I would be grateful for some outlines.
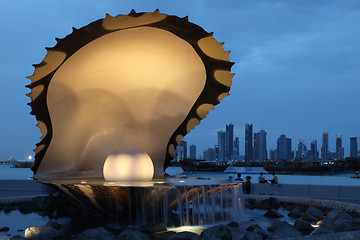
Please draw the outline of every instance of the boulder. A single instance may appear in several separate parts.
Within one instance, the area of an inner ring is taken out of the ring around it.
[[[315,230],[314,226],[313,228],[307,221],[300,220],[299,219],[295,220],[294,225],[295,228],[300,231],[303,235],[307,235],[311,233],[311,232]]]
[[[293,208],[298,207],[298,204],[297,204],[293,202],[287,202],[283,203],[283,208],[288,211],[291,211]]]
[[[130,229],[126,229],[120,233],[115,239],[118,240],[150,240],[150,239],[146,234],[136,230]]]
[[[198,239],[199,240],[230,240],[232,239],[232,235],[230,231],[227,226],[222,225],[218,225],[207,229],[203,231]]]
[[[276,211],[277,210],[271,209],[269,210],[263,215],[270,218],[278,218],[283,217],[283,215]]]
[[[232,227],[239,227],[239,226],[238,222],[231,222],[227,224],[227,226]]]
[[[243,240],[262,240],[264,239],[262,235],[254,233],[255,232],[248,232],[243,236],[244,237],[240,239]]]
[[[360,225],[360,217],[357,217],[353,219],[353,223],[359,225]]]
[[[30,227],[25,230],[25,237],[26,239],[41,240],[46,240],[51,239],[55,237],[61,236],[61,234],[57,232],[54,228],[47,226],[43,226],[39,227]]]
[[[334,222],[334,226],[333,230],[336,232],[344,232],[354,230],[356,229],[353,229],[353,224],[351,220],[346,219],[340,220],[340,219]]]
[[[302,215],[303,220],[312,221],[316,221],[320,220],[324,218],[324,212],[318,208],[314,207],[315,206],[310,206],[305,212],[303,216]]]
[[[327,218],[332,220],[335,224],[338,221],[349,220],[353,221],[353,217],[344,211],[340,209],[333,209],[328,212],[326,216]]]
[[[324,219],[320,221],[317,223],[321,228],[325,228],[333,230],[334,228],[334,224],[332,220],[327,218],[325,219]]]
[[[270,235],[267,232],[262,229],[259,225],[255,224],[254,225],[250,225],[246,230],[247,231],[252,232],[256,234],[261,235],[264,239],[268,237]]]
[[[54,222],[50,220],[50,221],[47,222],[46,226],[49,226],[55,229],[60,229],[61,227],[62,226],[58,223]]]
[[[0,227],[0,232],[4,232],[9,230],[9,227],[5,227],[7,226],[3,227]]]
[[[153,224],[145,225],[139,228],[138,230],[147,234],[151,234],[159,232],[167,231],[167,230],[163,223],[155,223]]]
[[[323,227],[317,229],[311,234],[314,235],[319,235],[323,234],[334,233],[334,231],[330,229]]]
[[[150,239],[153,240],[168,240],[168,238],[172,235],[176,233],[177,232],[169,231],[165,231],[163,232],[155,233],[150,235]]]
[[[299,218],[303,216],[303,214],[300,209],[299,207],[294,207],[288,214],[288,216],[295,219]]]
[[[299,231],[296,228],[285,221],[279,225],[279,226],[270,236],[268,239],[277,239],[295,237],[300,237],[304,235]]]
[[[270,232],[276,231],[274,230],[281,225],[282,221],[276,220],[266,229]]]
[[[172,235],[167,239],[169,240],[197,240],[199,236],[196,234],[192,232],[185,231],[183,232],[179,232]]]
[[[80,240],[97,239],[108,240],[112,240],[115,238],[113,234],[109,232],[102,227],[97,227],[99,228],[88,229],[79,234],[76,234],[72,236],[71,237],[72,240]],[[51,228],[50,226],[49,228]]]

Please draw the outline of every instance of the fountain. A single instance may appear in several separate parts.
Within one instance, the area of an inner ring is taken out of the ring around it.
[[[37,65],[29,83],[32,113],[36,117],[42,136],[35,150],[34,179],[49,185],[64,193],[80,204],[92,210],[123,221],[129,224],[141,224],[161,220],[166,225],[187,225],[208,224],[237,217],[241,209],[241,184],[225,180],[171,178],[164,176],[164,171],[173,157],[173,151],[183,137],[193,129],[224,97],[228,96],[233,76],[228,52],[205,30],[183,18],[162,14],[157,10],[151,13],[138,13],[131,11],[129,15],[107,16],[79,29],[74,28],[71,34],[62,39],[56,39],[57,43],[53,48],[47,48],[47,56]]]

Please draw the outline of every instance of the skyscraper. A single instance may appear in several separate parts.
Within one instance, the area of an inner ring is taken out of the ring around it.
[[[253,160],[253,147],[252,143],[253,139],[253,125],[251,124],[245,124],[245,162],[249,162]]]
[[[292,139],[290,138],[286,138],[286,148],[285,146],[286,152],[286,160],[290,160],[293,159],[294,155],[292,151]]]
[[[183,148],[183,159],[186,159],[187,157],[187,142],[183,140],[181,140],[180,146],[184,147]]]
[[[283,134],[282,136],[281,134],[277,141],[277,160],[281,161],[285,161],[289,160],[293,158],[292,145],[292,141],[290,138],[286,138],[286,135]]]
[[[342,146],[342,139],[341,137],[337,137],[336,140],[336,159],[339,160],[343,160],[344,158],[344,148]]]
[[[269,153],[269,159],[272,160],[276,160],[277,158],[277,150],[275,149],[271,149]]]
[[[324,162],[325,161],[329,160],[329,150],[328,145],[329,147],[328,137],[329,139],[328,134],[328,132],[323,132],[322,135],[322,143],[321,154],[321,158]]]
[[[233,154],[233,124],[230,123],[229,125],[226,125],[226,129],[225,146],[225,160],[230,160]]]
[[[237,156],[239,156],[240,152],[239,154],[239,137],[235,137],[234,143],[233,146],[234,144],[233,148],[234,150],[233,154]]]
[[[190,144],[190,159],[196,159],[196,145],[192,144],[191,146]]]
[[[351,137],[350,140],[350,157],[352,157],[357,158],[358,156],[358,148],[357,137]]]
[[[262,162],[263,160],[267,159],[266,139],[266,135],[267,133],[263,130],[262,130],[257,133],[254,133],[254,160]]]
[[[218,141],[219,153],[218,160],[220,161],[224,161],[225,159],[225,146],[226,132],[224,131],[218,131],[217,133]]]
[[[311,142],[311,148],[310,152],[311,150],[310,160],[313,161],[318,160],[319,156],[318,156],[319,154],[317,148],[317,141],[315,140]]]
[[[306,159],[306,153],[307,149],[305,143],[304,145],[303,140],[300,139],[298,145],[298,149],[296,153],[296,159],[302,159],[300,160]]]

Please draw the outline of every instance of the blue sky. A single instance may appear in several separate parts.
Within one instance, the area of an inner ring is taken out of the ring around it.
[[[56,45],[55,37],[62,38],[71,33],[73,27],[79,28],[91,22],[104,17],[106,12],[112,15],[127,14],[133,8],[139,12],[153,11],[159,7],[160,12],[181,17],[188,15],[190,21],[201,26],[208,32],[214,32],[214,37],[220,42],[225,42],[224,48],[231,51],[230,58],[235,64],[232,70],[236,75],[229,96],[210,113],[186,138],[189,143],[198,145],[198,153],[209,146],[216,144],[216,131],[223,129],[230,121],[234,124],[235,134],[240,137],[240,152],[244,153],[244,123],[253,123],[255,132],[263,129],[268,132],[268,149],[276,148],[276,139],[282,133],[293,139],[293,149],[296,149],[297,139],[303,139],[309,147],[311,140],[318,140],[319,151],[321,144],[321,135],[324,130],[329,132],[330,150],[335,150],[335,135],[342,135],[345,149],[345,155],[349,155],[349,138],[355,136],[360,137],[360,121],[359,101],[360,79],[360,2],[356,0],[333,0],[299,1],[294,0],[202,1],[63,1],[24,1],[3,0],[0,9],[0,25],[1,29],[0,48],[1,99],[0,142],[0,159],[12,156],[20,160],[32,152],[41,135],[36,126],[35,117],[30,115],[30,108],[26,105],[30,99],[24,95],[30,91],[24,87],[30,82],[25,77],[33,74],[32,64],[41,62],[46,54],[45,48]]]

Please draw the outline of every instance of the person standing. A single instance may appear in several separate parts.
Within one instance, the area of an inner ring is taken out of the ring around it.
[[[244,184],[243,185],[243,193],[246,194],[250,194],[251,190],[251,178],[250,176],[246,176],[246,180]]]

